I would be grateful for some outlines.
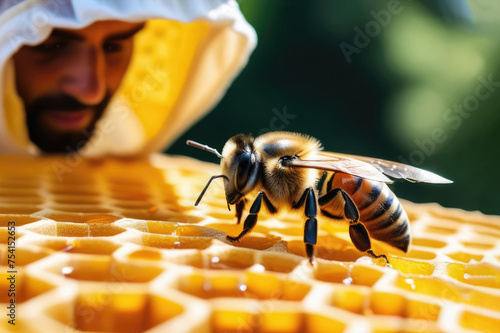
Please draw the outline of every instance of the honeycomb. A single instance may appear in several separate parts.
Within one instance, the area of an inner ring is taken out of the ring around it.
[[[436,204],[418,204],[402,201],[410,218],[413,238],[410,253],[389,253],[390,267],[382,259],[372,259],[357,251],[350,242],[346,225],[321,220],[315,262],[311,266],[306,257],[303,242],[303,219],[292,215],[271,216],[262,213],[255,229],[238,243],[230,244],[225,239],[226,235],[238,235],[243,225],[235,225],[234,212],[227,211],[222,184],[215,181],[197,208],[193,204],[210,176],[219,173],[219,166],[183,157],[154,156],[142,159],[83,160],[76,156],[35,158],[3,156],[0,166],[0,251],[1,278],[0,306],[3,310],[0,332],[357,332],[498,332],[500,328],[500,217],[442,207]],[[15,326],[8,323],[10,277],[8,236],[10,220],[15,222]]]

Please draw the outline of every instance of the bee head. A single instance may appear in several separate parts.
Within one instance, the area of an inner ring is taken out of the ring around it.
[[[221,159],[222,174],[212,177],[204,188],[195,204],[195,206],[199,203],[210,184],[213,179],[222,177],[226,180],[225,185],[225,193],[228,206],[238,202],[255,187],[259,179],[260,165],[260,161],[256,153],[253,148],[253,137],[241,134],[233,137],[227,141],[221,154],[215,149],[190,140],[187,141],[187,144],[213,153]]]
[[[225,183],[225,191],[227,200],[229,204],[235,204],[243,197],[255,188],[259,180],[260,164],[260,160],[253,147],[253,137],[247,135],[239,134],[229,139],[226,143],[223,149],[221,164],[222,170],[222,174],[226,176],[230,180]]]

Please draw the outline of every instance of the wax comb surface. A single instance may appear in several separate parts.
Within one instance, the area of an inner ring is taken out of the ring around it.
[[[76,158],[47,158],[3,157],[0,166],[0,288],[0,306],[6,314],[11,298],[5,290],[9,290],[8,241],[9,220],[15,222],[16,327],[9,325],[5,314],[0,324],[0,331],[29,332],[319,332],[471,332],[476,331],[497,332],[500,327],[500,218],[456,209],[446,209],[434,204],[402,202],[411,220],[412,238],[411,251],[406,255],[389,255],[390,267],[357,251],[349,240],[347,225],[321,222],[314,266],[308,264],[303,245],[303,220],[299,217],[284,215],[276,217],[262,214],[255,229],[238,243],[232,245],[225,240],[226,234],[237,235],[243,226],[234,224],[234,212],[228,212],[221,182],[209,190],[197,208],[193,204],[210,176],[218,172],[219,166],[189,159],[156,155],[150,159],[134,160],[109,159],[89,161]]]

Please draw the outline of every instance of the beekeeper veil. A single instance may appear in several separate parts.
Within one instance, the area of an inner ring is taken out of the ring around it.
[[[54,29],[81,29],[99,21],[115,20],[127,22],[146,22],[144,28],[135,35],[133,54],[125,74],[118,89],[113,95],[87,142],[79,153],[85,156],[96,157],[107,155],[140,155],[164,149],[213,107],[221,98],[231,82],[246,63],[256,43],[255,32],[242,15],[236,2],[229,0],[140,0],[123,1],[107,0],[9,0],[0,3],[0,154],[39,154],[40,150],[30,139],[26,123],[26,115],[23,103],[16,89],[13,55],[24,45],[38,45],[49,37]]]

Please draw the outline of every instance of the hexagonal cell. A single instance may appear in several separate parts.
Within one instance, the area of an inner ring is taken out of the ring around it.
[[[117,235],[125,231],[127,231],[126,230],[120,227],[114,225],[108,224],[88,224],[89,234],[90,237],[109,237]]]
[[[451,228],[439,226],[432,225],[428,225],[425,227],[425,231],[431,233],[442,235],[450,235],[455,234],[458,230],[455,228]]]
[[[219,222],[215,223],[214,222],[206,223],[205,226],[214,229],[221,231],[228,235],[232,236],[236,236],[242,232],[243,228],[243,222],[236,224],[235,219],[233,223],[234,213],[228,212],[230,215],[228,219],[227,218],[228,222],[224,223]],[[259,222],[253,230],[243,238],[239,241],[243,241],[249,237],[257,237],[257,235],[268,234],[269,229],[264,226],[266,221],[259,221]],[[209,216],[214,217],[211,212]],[[270,236],[269,234],[265,236]]]
[[[489,238],[491,238],[493,235],[494,240],[496,238],[497,240],[500,236],[500,230],[494,230],[490,228],[482,227],[484,228],[477,228],[473,231],[478,235],[481,236],[485,236]]]
[[[489,332],[494,333],[498,332],[498,328],[500,327],[500,318],[494,318],[481,314],[480,314],[467,310],[461,314],[459,321],[460,326],[466,329],[483,332]]]
[[[40,180],[40,176],[28,170],[23,170],[15,169],[21,167],[27,163],[18,163],[14,162],[14,165],[12,165],[8,168],[0,171],[0,186],[11,186],[15,184],[23,184],[26,186],[28,185],[39,184]],[[3,160],[3,162],[5,161],[5,154]],[[31,187],[37,187],[36,185]]]
[[[273,301],[262,301],[258,303],[251,303],[229,301],[225,303],[214,301],[211,323],[211,332],[252,332],[273,333],[277,332],[288,333],[297,333],[304,332],[305,318],[300,305]]]
[[[491,220],[487,220],[489,216],[479,216],[479,219],[470,218],[465,220],[467,223],[474,224],[478,226],[489,228],[494,228],[492,229],[500,230],[500,226],[498,225],[498,221],[496,221],[494,216]]]
[[[80,331],[103,332],[125,332],[129,333],[142,332],[182,314],[185,310],[183,306],[175,301],[155,295],[148,294],[129,285],[123,285],[119,292],[102,285],[82,291],[70,301],[57,303],[44,311],[47,315],[64,324],[69,325],[68,329],[75,329]]]
[[[10,178],[3,178],[3,176],[0,176],[0,189],[3,191],[8,191],[17,190],[21,192],[25,190],[30,192],[38,190],[40,186],[41,181],[36,177],[32,177],[24,175],[15,177],[10,171]]]
[[[347,320],[339,318],[325,316],[325,315],[313,313],[307,313],[305,320],[305,327],[304,331],[311,332],[344,332],[347,327]]]
[[[204,226],[195,225],[182,223],[179,223],[177,229],[174,234],[176,235],[183,236],[194,236],[192,237],[206,236],[221,235],[221,233],[211,228]],[[197,221],[196,223],[201,222],[201,219],[198,217],[196,217]]]
[[[446,242],[433,239],[425,238],[418,238],[414,237],[411,241],[412,245],[423,246],[433,248],[441,248],[447,245],[447,243]]]
[[[0,227],[8,227],[10,221],[14,221],[16,227],[22,226],[33,222],[39,221],[42,218],[38,218],[27,215],[0,214]]]
[[[184,237],[165,235],[143,233],[140,238],[134,238],[129,241],[141,245],[159,248],[164,249],[197,249],[202,250],[208,248],[212,243],[213,239],[208,237]]]
[[[419,261],[402,258],[391,257],[390,262],[393,268],[405,274],[429,275],[433,273],[435,267],[431,264],[427,262],[423,261]]]
[[[109,174],[106,178],[106,181],[109,187],[119,187],[117,188],[126,187],[133,187],[142,188],[147,186],[148,184],[143,180],[139,178],[134,178],[128,177],[125,175],[113,175],[109,176]]]
[[[449,266],[451,274],[449,275],[460,281],[471,285],[487,287],[494,288],[500,288],[500,269],[488,264],[484,263],[477,263],[479,264],[457,265],[450,264]]]
[[[0,214],[32,214],[40,210],[42,206],[37,204],[11,204],[1,203],[0,206]]]
[[[112,223],[122,218],[117,216],[108,214],[93,214],[71,213],[46,213],[42,216],[57,222],[87,223],[98,224],[102,223],[106,224]]]
[[[410,291],[427,295],[439,295],[442,297],[448,298],[451,300],[456,301],[460,296],[460,291],[444,282],[440,280],[429,277],[423,276],[411,276],[401,275],[397,277],[396,285],[397,287]]]
[[[101,197],[101,193],[100,186],[96,183],[90,183],[83,184],[77,183],[73,184],[69,184],[66,182],[63,184],[53,184],[48,187],[47,191],[54,196],[60,197],[73,196]]]
[[[41,259],[52,254],[52,250],[48,249],[41,248],[34,246],[30,243],[30,245],[16,246],[14,254],[15,256],[14,260],[16,267],[20,266],[24,266]],[[8,248],[6,244],[4,245],[0,245],[0,254],[3,254],[0,258],[0,266],[8,266],[8,258],[7,254],[8,252]]]
[[[314,278],[321,281],[337,283],[341,283],[345,285],[357,285],[372,286],[383,276],[383,272],[378,269],[363,265],[354,264],[350,267],[341,263],[331,262],[322,262],[318,261],[316,269],[314,271]]]
[[[9,241],[11,241],[13,240],[8,238],[11,237],[13,237],[8,233],[13,231],[10,231],[6,228],[1,228],[0,231],[0,244],[8,244]],[[23,231],[18,228],[16,228],[15,239],[16,237],[16,242],[17,242],[19,238],[23,237]]]
[[[61,212],[77,213],[100,214],[110,214],[113,212],[107,207],[102,205],[92,204],[73,204],[51,203],[46,203],[47,208]]]
[[[58,204],[66,204],[71,205],[75,204],[77,205],[81,204],[90,205],[98,205],[104,202],[104,199],[99,195],[86,195],[80,194],[76,195],[66,194],[58,194],[56,195],[52,195],[51,198],[52,201]]]
[[[417,259],[430,260],[434,259],[436,256],[436,254],[430,251],[418,250],[414,248],[412,248],[409,253],[406,254],[407,257]]]
[[[352,268],[350,277],[352,280],[351,284],[356,285],[361,285],[371,287],[384,275],[383,270],[363,265],[354,264]]]
[[[63,249],[64,252],[70,253],[93,254],[102,254],[107,255],[111,254],[121,246],[121,245],[106,239],[96,239],[79,238],[72,240],[68,241],[68,246]]]
[[[307,284],[292,280],[280,278],[270,273],[263,273],[247,272],[243,275],[229,272],[220,272],[216,273],[206,274],[200,273],[196,273],[180,278],[177,282],[177,288],[181,291],[195,296],[200,298],[207,299],[222,297],[265,299],[269,299],[299,301],[303,299],[309,291],[311,286]]]
[[[44,237],[38,237],[31,240],[30,243],[32,245],[43,248],[48,250],[61,251],[65,251],[65,250],[70,248],[70,244],[69,246],[70,241],[69,240],[64,238]]]
[[[434,278],[430,278],[415,276],[408,277],[400,276],[395,284],[401,288],[415,292],[431,296],[436,296],[455,303],[463,303],[495,310],[499,310],[500,297],[496,295],[476,290],[473,287],[465,285],[459,286],[454,286],[447,282]]]
[[[26,273],[23,269],[18,267],[17,269],[17,273],[13,274],[3,270],[0,273],[0,289],[5,292],[0,293],[0,303],[6,303],[10,302],[11,297],[9,296],[7,291],[9,291],[11,287],[11,281],[15,281],[15,295],[16,303],[22,303],[32,298],[42,294],[54,288],[56,286],[49,281],[43,280],[35,276]],[[8,280],[12,275],[16,276],[14,280]]]
[[[491,249],[495,246],[495,242],[481,241],[477,240],[479,241],[466,241],[460,242],[466,247],[470,247],[476,249],[482,250],[484,250],[482,251]]]
[[[155,206],[155,204],[153,201],[127,200],[114,200],[109,203],[113,206],[120,209],[131,210],[150,210],[151,207]]]
[[[469,263],[471,260],[480,261],[482,260],[484,256],[479,254],[475,254],[459,251],[460,252],[456,252],[447,254],[448,257],[455,260],[460,261],[464,263]]]
[[[158,265],[162,265],[166,261],[173,264],[182,265],[198,268],[205,268],[207,259],[203,257],[202,251],[191,249],[193,250],[184,250],[174,251],[170,250],[166,251],[159,249],[144,247],[132,251],[129,247],[125,247],[124,251],[120,251],[117,255],[124,260],[132,260],[157,262]]]
[[[471,305],[486,308],[498,312],[500,309],[500,295],[477,290],[470,290],[470,291],[461,295],[463,302]]]
[[[30,196],[26,195],[26,196],[19,197],[13,196],[0,196],[0,202],[8,204],[15,204],[34,205],[39,205],[43,203],[44,199],[40,196]]]
[[[30,187],[27,188],[25,187],[21,187],[20,188],[16,187],[4,187],[0,185],[0,196],[3,197],[13,198],[32,197],[41,197],[40,192],[37,185],[32,188]]]
[[[172,211],[161,208],[155,209],[151,209],[152,205],[148,205],[148,206],[142,209],[126,209],[120,208],[116,210],[120,213],[119,214],[127,218],[145,220],[163,221],[170,222],[193,223],[200,223],[203,219],[197,216],[182,214]]]
[[[352,281],[350,270],[348,266],[341,263],[335,262],[324,261],[316,260],[316,266],[314,270],[314,278],[318,280],[328,282],[341,283],[344,281],[350,281],[345,283],[348,284]]]
[[[123,232],[127,229],[111,224],[101,224],[79,223],[55,222],[44,220],[46,221],[31,224],[26,227],[27,230],[37,233],[49,236],[70,237],[105,237],[114,236]]]
[[[184,224],[178,221],[173,222],[167,222],[147,221],[147,229],[149,233],[162,234],[167,235],[186,236],[201,237],[214,234],[213,230],[206,227],[195,225]],[[202,220],[197,217],[195,218],[199,221]]]
[[[244,309],[239,310],[235,309],[222,309],[220,310],[216,309],[212,312],[211,325],[211,332],[253,332],[257,331],[257,327],[256,327],[259,323],[258,319],[260,318],[257,314],[249,312]]]
[[[398,316],[408,318],[430,320],[435,321],[438,319],[441,309],[441,307],[435,302],[430,303],[409,299],[401,294],[387,292],[373,291],[370,297],[370,308],[373,313],[379,315]]]
[[[335,288],[331,301],[331,305],[354,313],[360,314],[364,314],[366,307],[366,299],[368,298],[369,292],[368,288],[364,288],[355,286],[342,286]]]
[[[255,264],[254,256],[254,252],[246,249],[232,248],[227,247],[222,250],[216,252],[206,253],[203,254],[203,268],[213,269],[220,270],[234,270],[238,269],[242,270],[250,267]]]
[[[129,283],[145,283],[150,281],[163,272],[163,268],[152,265],[147,265],[135,262],[125,263],[114,260],[110,256],[94,255],[80,255],[76,256],[69,256],[61,257],[44,266],[43,270],[75,280],[92,281],[124,282]]]
[[[399,317],[397,318],[393,316],[389,317],[381,315],[382,316],[371,316],[370,320],[372,324],[372,332],[377,333],[395,333],[408,332],[429,333],[444,332],[439,323],[439,321],[435,321],[422,319],[404,318]]]
[[[237,277],[232,274],[222,274],[215,276],[208,276],[198,273],[197,273],[184,277],[178,280],[177,288],[181,291],[197,297],[206,299],[218,297],[244,297],[246,289],[243,287],[244,283]]]
[[[93,254],[100,254],[107,255],[111,254],[122,245],[109,239],[95,238],[63,238],[45,237],[43,238],[37,238],[30,241],[30,244],[43,248],[46,250],[52,250],[70,253]]]
[[[159,250],[153,249],[142,248],[142,249],[130,252],[128,255],[128,258],[134,260],[134,259],[145,260],[155,260],[153,261],[161,260],[163,257],[162,253]]]
[[[150,233],[168,235],[177,235],[178,226],[178,222],[164,222],[150,221],[144,222],[146,221],[141,221],[140,220],[141,224],[145,224],[144,226],[144,230]]]
[[[110,197],[115,200],[142,201],[149,201],[152,199],[152,195],[146,191],[142,188],[132,189],[126,186],[123,187],[119,186],[113,186],[111,189]]]
[[[286,253],[282,253],[270,252],[266,251],[258,254],[260,254],[258,264],[262,265],[266,271],[278,272],[285,273],[289,273],[295,269],[302,261],[303,259],[299,257]]]
[[[301,305],[290,303],[278,303],[272,300],[261,302],[259,310],[261,308],[259,324],[260,323],[259,331],[268,333],[283,332],[304,332],[305,318]]]

